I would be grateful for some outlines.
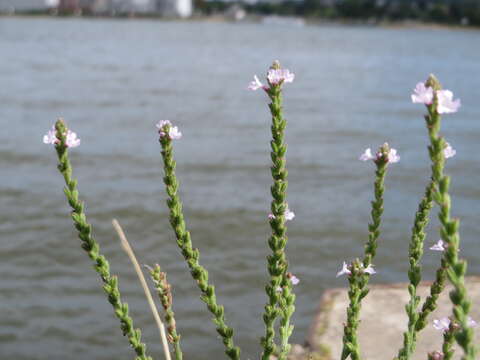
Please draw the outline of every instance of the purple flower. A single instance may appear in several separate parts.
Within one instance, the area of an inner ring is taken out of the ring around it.
[[[433,101],[434,93],[433,88],[431,87],[426,87],[424,83],[420,82],[415,86],[414,92],[411,96],[411,99],[413,103],[419,103],[427,105],[431,105]]]
[[[432,246],[428,249],[435,251],[443,251],[445,250],[447,245],[444,241],[440,239]]]
[[[349,266],[344,260],[342,268],[336,275],[337,278],[345,274],[347,275],[351,275],[351,269],[350,271]]]
[[[461,105],[460,99],[453,100],[453,93],[449,90],[440,90],[438,91],[437,92],[437,98],[438,102],[437,111],[440,114],[444,114],[453,113],[457,112],[459,108]]]
[[[452,147],[447,141],[446,146],[443,151],[445,159],[450,158],[456,155],[456,150],[452,148]]]
[[[159,132],[163,130],[163,129],[166,125],[171,126],[172,126],[171,122],[168,120],[160,120],[156,125],[156,126],[159,131]]]
[[[259,80],[257,76],[258,75],[254,75],[254,80],[250,82],[249,86],[248,87],[249,90],[253,90],[254,91],[259,89],[260,88],[265,89],[265,87]]]
[[[292,73],[287,69],[269,69],[267,74],[267,78],[270,84],[275,85],[282,83],[290,83],[294,81],[295,75]]]
[[[467,319],[467,326],[470,327],[475,327],[477,326],[477,322],[469,316]]]
[[[70,148],[78,147],[79,146],[81,142],[76,133],[71,131],[72,130],[67,130],[66,136],[65,145]],[[58,138],[57,140],[55,126],[53,126],[51,130],[48,131],[46,135],[45,134],[42,141],[46,144],[56,144],[60,142]]]
[[[443,331],[445,332],[449,330],[451,321],[450,320],[448,317],[444,317],[440,319],[435,319],[433,322],[433,326],[436,330]]]

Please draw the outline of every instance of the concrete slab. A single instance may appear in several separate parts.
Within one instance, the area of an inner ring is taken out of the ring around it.
[[[407,284],[391,284],[387,285],[372,285],[370,292],[362,303],[361,322],[359,330],[359,339],[364,360],[389,360],[394,358],[403,343],[402,333],[406,329],[408,320],[404,308],[409,299]],[[347,289],[333,289],[325,291],[307,339],[311,351],[315,353],[314,359],[335,360],[340,359],[342,343],[343,324],[346,319],[346,308],[348,304]],[[442,337],[441,332],[434,329],[432,325],[428,325],[419,335],[419,339],[413,360],[425,360],[427,352],[435,350],[441,350]],[[480,323],[480,277],[468,277],[466,283],[473,302],[471,316]],[[429,318],[431,324],[434,319],[451,315],[451,304],[448,297],[448,293],[451,287],[447,287],[439,299],[439,305],[436,311]],[[428,293],[430,283],[425,282],[420,285],[419,294],[424,299]],[[480,326],[477,326],[476,336],[477,344],[480,344]],[[453,359],[459,359],[462,353],[459,349]]]

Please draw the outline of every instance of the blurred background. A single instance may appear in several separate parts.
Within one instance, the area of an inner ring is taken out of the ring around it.
[[[480,34],[477,29],[390,22],[379,26],[367,25],[369,16],[360,19],[344,17],[333,23],[301,17],[266,17],[247,11],[242,21],[229,21],[241,8],[272,4],[252,3],[237,8],[232,16],[202,13],[194,3],[189,14],[188,5],[169,4],[173,17],[195,16],[189,20],[156,19],[151,8],[126,8],[94,17],[80,2],[0,1],[7,16],[0,17],[0,237],[0,359],[132,359],[132,354],[101,288],[101,284],[73,229],[53,148],[42,143],[42,137],[60,115],[83,142],[69,153],[94,233],[120,282],[119,286],[152,356],[162,358],[157,332],[138,280],[111,227],[111,218],[119,219],[142,264],[160,263],[173,285],[175,310],[186,359],[222,359],[223,347],[176,244],[168,219],[156,122],[169,118],[185,135],[174,143],[184,209],[194,245],[201,249],[201,259],[217,289],[219,302],[225,305],[228,324],[236,328],[236,341],[242,348],[244,360],[259,358],[265,293],[270,174],[269,138],[270,122],[265,93],[246,90],[255,73],[262,78],[275,58],[297,75],[294,82],[285,86],[289,182],[288,202],[297,217],[289,223],[288,255],[293,273],[299,277],[293,342],[303,343],[324,289],[346,286],[345,278],[334,279],[343,261],[360,256],[367,236],[374,166],[357,160],[366,147],[376,148],[386,141],[399,151],[401,162],[391,166],[386,183],[384,229],[375,263],[378,273],[372,280],[376,283],[405,282],[408,245],[413,216],[429,176],[423,106],[411,104],[410,95],[416,83],[433,72],[463,103],[459,113],[444,116],[443,133],[458,153],[446,163],[452,177],[453,214],[462,218],[463,255],[469,260],[469,274],[480,274],[480,254],[478,244],[480,205],[480,122]],[[425,252],[425,280],[431,280],[439,260],[439,253]],[[427,247],[438,240],[438,221],[431,222]],[[332,9],[353,1],[331,2]],[[144,1],[129,5],[153,5]],[[442,6],[448,2],[430,1]]]

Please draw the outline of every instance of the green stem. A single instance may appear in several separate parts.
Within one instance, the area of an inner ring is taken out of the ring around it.
[[[368,284],[370,275],[362,271],[370,265],[371,265],[376,253],[380,231],[381,218],[383,213],[383,196],[385,188],[384,184],[388,163],[388,157],[389,149],[388,144],[384,144],[379,150],[375,163],[376,167],[374,187],[374,201],[371,202],[372,207],[371,214],[372,222],[368,225],[369,233],[369,237],[365,247],[365,255],[362,261],[358,260],[354,261],[350,268],[351,273],[349,277],[349,289],[348,293],[349,299],[349,305],[347,309],[347,320],[344,326],[343,345],[341,359],[344,360],[349,356],[354,360],[360,360],[360,347],[358,341],[358,334],[359,318],[361,307],[361,301],[369,293]]]
[[[225,352],[230,359],[237,360],[240,358],[240,349],[234,345],[233,336],[233,329],[227,326],[225,322],[224,307],[217,303],[214,285],[208,284],[208,273],[206,269],[198,263],[200,255],[199,250],[193,248],[189,231],[187,231],[178,190],[179,184],[176,177],[175,171],[176,163],[173,158],[173,154],[172,141],[168,135],[160,136],[160,143],[162,147],[162,154],[165,174],[164,181],[169,198],[167,202],[170,214],[170,222],[175,233],[178,245],[194,279],[202,293],[201,299],[206,304],[208,309],[214,316],[213,321],[226,349]],[[168,126],[163,129],[165,134],[169,133]]]
[[[450,177],[444,174],[444,169],[445,159],[444,150],[446,146],[446,142],[439,134],[441,123],[441,115],[436,111],[438,102],[436,95],[435,95],[433,104],[428,107],[429,112],[426,119],[429,132],[430,142],[429,152],[433,164],[432,169],[433,177],[436,187],[433,198],[440,208],[438,216],[441,226],[440,232],[442,240],[447,244],[444,252],[442,261],[446,266],[447,275],[454,288],[450,294],[450,298],[453,305],[453,309],[454,321],[459,325],[459,329],[455,331],[455,339],[464,351],[463,360],[474,360],[476,351],[474,343],[474,331],[468,324],[468,316],[471,306],[471,302],[468,297],[464,279],[467,267],[465,260],[460,260],[458,255],[460,243],[459,228],[459,220],[455,218],[451,218],[450,212],[451,208],[451,199],[449,193]],[[441,85],[435,77],[431,75],[427,82],[427,86],[431,86],[436,91],[441,89]]]
[[[403,360],[409,359],[415,350],[417,333],[422,329],[416,326],[420,317],[423,325],[426,320],[427,312],[432,306],[435,308],[436,298],[429,297],[428,306],[424,308],[420,315],[417,310],[421,300],[417,293],[417,289],[421,279],[421,267],[420,262],[423,255],[424,242],[426,237],[425,229],[428,224],[430,211],[433,206],[433,196],[434,182],[433,178],[426,187],[425,194],[420,203],[415,216],[409,248],[409,255],[410,267],[408,271],[409,283],[408,289],[410,296],[409,302],[405,308],[409,319],[407,331],[403,333],[404,340],[403,347],[399,350],[398,359]],[[431,288],[436,290],[436,287]]]
[[[288,240],[286,233],[287,229],[285,222],[285,212],[287,208],[286,195],[288,184],[287,179],[286,160],[285,156],[287,147],[284,141],[285,128],[287,123],[282,114],[282,83],[275,84],[269,83],[270,87],[266,91],[271,101],[269,105],[272,118],[271,132],[272,136],[271,145],[271,157],[272,161],[271,172],[273,183],[271,187],[272,200],[271,205],[271,212],[273,216],[269,221],[272,232],[268,244],[272,252],[267,258],[267,268],[270,278],[265,288],[268,299],[263,317],[265,325],[265,336],[260,339],[263,347],[262,360],[269,360],[271,355],[277,352],[275,342],[275,321],[277,316],[281,315],[279,332],[281,341],[281,349],[278,355],[278,360],[285,360],[290,352],[289,338],[294,330],[290,322],[291,317],[295,310],[295,296],[292,290],[292,285],[287,276],[288,266],[285,250]],[[272,69],[279,69],[280,65],[276,62],[272,65]]]
[[[60,119],[55,123],[56,132],[56,136],[59,141],[55,146],[59,161],[58,168],[64,178],[66,185],[64,192],[72,209],[71,217],[78,232],[79,237],[82,242],[81,246],[87,253],[89,257],[94,263],[94,269],[99,274],[103,284],[103,288],[108,297],[108,300],[114,308],[114,313],[120,321],[123,334],[127,337],[131,346],[134,350],[136,354],[136,360],[151,360],[152,358],[146,355],[146,345],[141,342],[141,330],[133,328],[133,319],[129,316],[128,303],[122,303],[118,283],[117,277],[111,275],[108,261],[100,252],[99,244],[95,240],[92,235],[92,226],[88,223],[84,210],[84,204],[79,199],[79,194],[77,188],[77,181],[72,178],[72,169],[68,154],[66,142],[66,134],[68,130],[64,122]]]
[[[180,343],[180,336],[177,332],[176,327],[175,315],[172,308],[173,299],[172,296],[171,287],[166,278],[166,273],[161,271],[161,267],[157,264],[154,268],[149,268],[149,271],[165,312],[165,321],[167,324],[168,337],[169,342],[173,344],[175,353],[176,360],[182,360],[183,356]]]

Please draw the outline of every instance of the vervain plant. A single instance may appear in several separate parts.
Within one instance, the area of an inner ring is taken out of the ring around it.
[[[460,241],[459,232],[459,220],[451,217],[451,199],[449,193],[450,177],[444,174],[445,159],[455,156],[455,151],[440,134],[441,115],[457,112],[461,101],[453,99],[452,91],[442,89],[437,79],[431,75],[425,83],[418,83],[411,97],[414,103],[424,104],[427,109],[426,122],[430,143],[428,149],[431,162],[431,176],[414,217],[409,246],[408,290],[410,298],[405,307],[408,321],[396,360],[410,360],[414,352],[419,332],[427,326],[431,312],[436,309],[438,299],[448,280],[453,286],[450,298],[452,305],[452,317],[433,320],[433,326],[444,334],[442,349],[428,353],[429,360],[448,360],[452,358],[456,342],[463,350],[462,360],[474,360],[477,350],[474,343],[473,327],[476,322],[468,316],[471,306],[465,285],[466,261],[459,258]],[[267,243],[271,252],[267,257],[268,280],[265,289],[267,299],[263,316],[265,332],[260,341],[262,347],[261,360],[273,359],[287,360],[291,349],[289,339],[293,331],[291,319],[295,309],[295,295],[292,287],[300,282],[290,271],[286,251],[288,241],[286,221],[294,219],[295,214],[288,208],[285,130],[287,125],[282,108],[282,92],[284,84],[293,82],[295,75],[275,61],[268,71],[266,85],[255,75],[248,88],[254,90],[262,89],[270,99],[271,127],[271,174],[273,183],[270,188],[272,198],[268,220],[271,230]],[[374,154],[369,147],[360,157],[363,162],[372,160],[375,165],[374,199],[371,203],[371,221],[368,225],[368,238],[365,245],[363,258],[344,263],[337,276],[346,275],[348,279],[348,304],[343,331],[343,345],[341,359],[362,360],[358,335],[362,300],[368,295],[370,277],[376,273],[373,263],[378,248],[384,202],[385,180],[388,166],[401,160],[396,150],[385,143]],[[240,360],[240,350],[233,340],[234,330],[226,324],[224,307],[217,302],[215,288],[209,280],[208,271],[199,263],[200,251],[194,247],[186,224],[178,191],[180,186],[175,173],[176,163],[173,157],[173,141],[182,138],[182,132],[168,120],[161,120],[157,125],[163,163],[164,181],[171,224],[178,246],[201,293],[201,298],[213,316],[213,321],[225,347],[225,354],[232,360]],[[127,305],[121,301],[116,277],[110,274],[108,262],[100,252],[98,243],[93,239],[91,225],[87,222],[83,204],[79,199],[76,180],[72,179],[72,170],[67,150],[81,144],[76,134],[68,130],[62,119],[44,137],[44,143],[54,144],[59,160],[58,168],[66,182],[65,195],[73,210],[71,215],[85,251],[94,263],[94,268],[102,279],[107,297],[120,321],[120,326],[135,352],[137,360],[148,360],[145,346],[141,341],[140,330],[134,329]],[[163,340],[167,338],[173,346],[176,360],[183,360],[177,325],[172,308],[171,286],[159,266],[148,268],[163,307],[168,336],[162,332],[163,327],[136,260],[130,248],[129,254],[141,280],[160,329]],[[435,204],[439,209],[440,239],[429,249],[443,253],[429,294],[423,301],[417,293],[422,276],[421,265],[430,213]],[[169,359],[169,349],[164,340],[164,351]],[[117,230],[123,240],[124,234],[117,222]],[[128,251],[129,246],[126,237],[122,242]]]

